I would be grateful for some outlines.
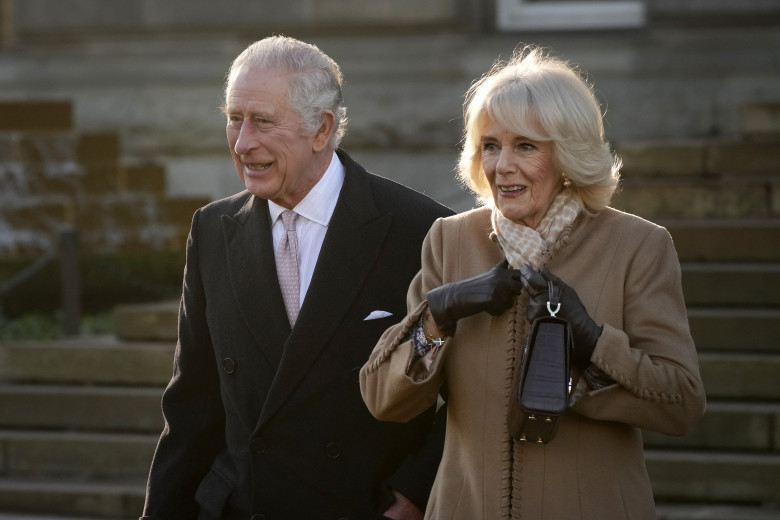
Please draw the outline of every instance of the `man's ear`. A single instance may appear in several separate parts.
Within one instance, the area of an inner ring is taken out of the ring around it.
[[[330,111],[325,109],[323,116],[323,122],[315,134],[313,141],[313,148],[315,152],[320,152],[327,148],[330,140],[335,128],[335,115]]]

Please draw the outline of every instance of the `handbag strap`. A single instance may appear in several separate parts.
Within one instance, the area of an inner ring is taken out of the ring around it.
[[[557,286],[551,281],[547,281],[548,289],[548,294],[547,309],[551,316],[555,317],[558,312],[559,312],[561,304],[560,303],[560,298],[561,288]]]

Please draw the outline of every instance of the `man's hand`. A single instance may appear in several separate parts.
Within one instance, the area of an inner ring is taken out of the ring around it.
[[[396,520],[423,520],[423,514],[413,503],[400,493],[395,490],[391,490],[395,498],[395,502],[390,507],[384,514],[385,517]]]

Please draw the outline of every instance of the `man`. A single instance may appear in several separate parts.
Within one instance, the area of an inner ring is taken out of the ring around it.
[[[370,174],[337,147],[346,125],[339,66],[316,47],[287,37],[270,37],[250,45],[231,65],[225,89],[226,132],[235,166],[247,190],[196,211],[188,242],[173,376],[163,396],[164,427],[150,471],[143,519],[235,519],[253,520],[421,518],[441,452],[442,436],[429,436],[434,410],[407,424],[377,422],[364,406],[359,389],[359,370],[385,329],[405,315],[405,292],[420,263],[420,245],[433,220],[453,212],[417,192]]]

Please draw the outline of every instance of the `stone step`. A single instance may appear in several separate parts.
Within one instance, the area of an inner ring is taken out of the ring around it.
[[[14,472],[0,478],[0,503],[10,510],[16,507],[23,511],[56,512],[63,514],[87,513],[68,509],[59,505],[67,503],[65,497],[88,490],[103,497],[100,501],[93,499],[97,504],[113,498],[119,491],[123,499],[140,496],[153,449],[155,436],[132,436],[72,434],[70,439],[34,432],[3,432],[0,437],[7,460],[5,464]],[[780,500],[780,481],[776,477],[780,471],[780,454],[713,451],[690,451],[647,449],[646,454],[647,465],[655,495],[659,501],[692,502],[735,502],[770,504]],[[30,483],[35,482],[40,493],[40,477],[45,474],[50,483],[43,489],[50,505],[57,502],[57,509],[24,509],[21,505],[21,496],[30,491]],[[85,484],[97,480],[103,483],[99,493]],[[20,493],[16,501],[6,500],[6,496],[16,495],[14,489]],[[105,511],[90,511],[90,514],[109,514]]]
[[[103,388],[63,386],[3,385],[0,389],[0,409],[4,410],[0,422],[0,428],[44,431],[56,439],[59,432],[132,433],[158,435],[163,425],[160,404],[161,389]],[[681,437],[673,437],[651,432],[644,432],[645,445],[649,447],[681,449],[685,448],[780,452],[780,402],[723,401],[710,399],[705,416],[691,433]]]
[[[0,428],[52,430],[69,430],[103,432],[159,433],[163,426],[161,403],[162,388],[108,387],[102,386],[0,385],[0,407],[3,411],[0,421]]]
[[[3,457],[2,476],[28,478],[44,476],[55,478],[78,479],[92,479],[102,481],[144,481],[147,475],[159,434],[100,433],[82,432],[52,432],[29,430],[1,430],[0,435]]]
[[[780,150],[777,136],[768,135],[765,140],[720,139],[660,141],[637,141],[621,144],[615,148],[623,162],[623,177],[626,183],[630,185],[637,179],[648,177],[668,180],[700,177],[704,180],[721,180],[717,176],[738,173],[742,175],[749,174],[780,174]],[[745,181],[745,177],[728,180],[737,184]]]
[[[657,222],[666,227],[672,235],[679,258],[684,262],[734,261],[767,262],[780,260],[780,220],[772,219],[740,219],[722,220],[706,219],[666,220],[662,219]]]
[[[780,352],[780,309],[772,308],[750,308],[733,306],[712,308],[706,307],[697,307],[694,302],[688,309],[688,319],[698,350]],[[120,305],[114,311],[115,334],[121,341],[161,341],[176,343],[176,323],[178,315],[178,302],[163,303]],[[684,290],[691,292],[691,299],[702,299],[701,292],[712,292],[706,284],[707,278],[717,277],[717,274],[691,271]],[[743,300],[749,300],[753,295],[739,287]],[[763,294],[771,294],[771,287],[764,287]],[[721,287],[725,284],[736,285],[736,282],[722,282]],[[756,275],[751,275],[755,284]]]
[[[766,218],[775,219],[780,217],[780,204],[778,204],[778,195],[780,180],[778,175],[753,177],[736,175],[723,178],[709,178],[701,176],[678,179],[655,179],[643,177],[623,180],[621,190],[614,198],[612,204],[615,208],[653,220],[684,218],[691,219],[757,219]]]
[[[116,483],[106,482],[81,482],[70,479],[66,481],[30,479],[26,480],[0,478],[0,501],[3,511],[9,520],[17,520],[17,516],[10,516],[10,513],[68,516],[71,520],[91,518],[100,518],[118,520],[134,520],[140,516],[144,506],[145,485],[143,481],[121,482]],[[23,516],[23,520],[56,520],[52,518],[39,519]]]
[[[780,384],[777,379],[780,372],[780,356],[769,354],[741,354],[709,352],[699,353],[699,366],[707,397],[713,399],[780,401]]]
[[[657,520],[777,520],[780,516],[780,510],[775,506],[769,505],[765,507],[761,506],[731,505],[711,504],[672,504],[658,503],[656,508],[657,514]]]
[[[768,308],[759,309],[739,308],[707,308],[695,307],[688,309],[688,318],[691,332],[699,352],[751,352],[780,353],[780,309]]]
[[[154,342],[121,342],[111,336],[96,336],[50,341],[10,341],[0,345],[0,381],[90,384],[152,386],[164,386],[171,378],[174,345],[170,343]]]
[[[660,502],[656,505],[657,520],[777,520],[780,515],[780,510],[775,507],[747,506],[741,505],[699,504],[671,504]],[[72,516],[64,517],[59,510],[55,516],[44,511],[37,514],[30,512],[0,512],[0,520],[84,520],[85,515],[80,517]],[[22,495],[30,496],[37,503],[34,493],[36,489],[52,490],[56,488],[58,493],[63,493],[63,488],[54,484],[26,483],[14,483],[11,487]],[[121,515],[121,511],[119,515],[110,515],[104,513],[98,516],[89,515],[90,520],[137,520],[138,514]],[[89,485],[84,484],[84,497],[88,494]],[[130,503],[137,503],[138,497],[132,496]],[[70,486],[68,491],[75,492],[75,486]],[[0,480],[0,494],[4,485]],[[138,491],[131,489],[127,496],[133,493]],[[76,513],[70,511],[66,514],[72,515]],[[112,488],[115,494],[118,490]],[[16,503],[23,503],[20,499]]]
[[[748,137],[752,139],[777,139],[780,135],[780,103],[776,102],[754,102],[741,105],[738,110],[738,121],[740,134]]]
[[[683,262],[681,266],[682,270],[682,281],[686,304],[690,307],[714,307],[721,306],[736,307],[780,307],[780,293],[777,289],[780,285],[780,262],[731,263],[701,263]]]
[[[23,341],[7,342],[0,347],[0,380],[12,383],[77,384],[118,386],[164,387],[170,379],[174,345],[166,342],[121,342],[114,338],[84,338],[55,341]],[[780,388],[775,375],[780,372],[780,356],[767,352],[726,352],[702,350],[699,354],[700,367],[708,394],[711,398],[780,400]],[[750,347],[751,343],[746,340],[735,344],[733,350]],[[738,341],[738,330],[733,326],[734,341]],[[775,314],[769,313],[769,319],[775,319]],[[710,315],[707,319],[718,319]]]
[[[177,330],[179,301],[167,301],[144,304],[125,304],[116,306],[114,310],[114,323],[116,336],[125,341],[160,341],[177,342]]]
[[[707,404],[707,409],[704,416],[691,432],[683,436],[675,437],[648,431],[643,432],[644,444],[647,449],[680,449],[711,450],[780,453],[780,401],[767,403],[743,401],[716,401],[710,400]]]
[[[660,501],[675,501],[728,503],[777,504],[780,498],[780,454],[698,451],[647,450],[645,457],[655,496]]]

